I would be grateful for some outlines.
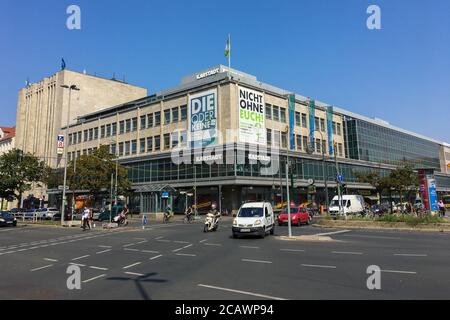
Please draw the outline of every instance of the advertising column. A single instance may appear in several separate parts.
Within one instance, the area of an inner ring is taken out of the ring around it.
[[[434,211],[438,211],[437,198],[436,181],[434,177],[434,173],[433,170],[421,169],[417,172],[419,172],[419,182],[420,194],[424,204],[426,210]]]
[[[430,210],[429,196],[428,191],[428,182],[427,180],[426,171],[422,169],[418,171],[419,173],[419,187],[420,195],[422,199],[424,206],[425,210]]]

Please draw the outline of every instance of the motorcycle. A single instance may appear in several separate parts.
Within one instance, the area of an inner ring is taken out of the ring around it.
[[[164,223],[170,222],[169,221],[173,216],[173,212],[171,211],[166,211],[165,213],[164,211],[163,222]]]
[[[122,225],[127,224],[125,217],[125,215],[121,213],[117,215],[113,218],[113,220],[114,222],[118,224],[118,226]]]
[[[219,225],[220,215],[214,215],[214,214],[210,212],[206,215],[205,220],[205,222],[203,231],[206,232],[213,231],[217,231]]]

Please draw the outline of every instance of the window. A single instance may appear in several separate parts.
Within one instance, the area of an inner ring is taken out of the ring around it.
[[[266,104],[265,107],[266,119],[270,119],[268,120],[272,119],[272,106],[270,104]]]
[[[159,126],[161,123],[161,113],[162,112],[158,111],[156,112],[155,113],[154,125],[156,126]]]
[[[297,143],[296,148],[298,150],[302,150],[302,136],[300,135],[296,135],[296,145]]]
[[[165,125],[170,123],[170,110],[168,109],[169,110],[164,110],[164,123]]]
[[[81,156],[81,152],[79,149],[76,153],[76,157],[79,158]]]
[[[131,155],[130,154],[130,141],[126,141],[125,144],[125,156]]]
[[[112,134],[113,136],[117,135],[117,123],[115,122],[111,125],[112,129]]]
[[[105,125],[101,126],[100,131],[100,137],[103,138],[105,137],[105,131],[106,133],[105,128],[105,126],[103,126]]]
[[[160,136],[158,135],[159,136],[155,136],[154,139],[154,147],[155,151],[158,150],[160,150]]]
[[[73,141],[72,134],[69,134],[69,145],[72,145],[73,143]]]
[[[164,134],[163,138],[164,140],[163,139],[164,143],[164,150],[170,149],[170,134]]]
[[[320,130],[323,132],[325,132],[325,121],[322,117],[320,120]]]
[[[181,115],[181,121],[183,121],[187,119],[187,105],[184,105],[180,107]]]
[[[316,150],[314,150],[318,153],[321,153],[321,140],[319,139],[315,139],[316,143],[315,142],[316,146]]]
[[[89,131],[89,141],[92,141],[93,139],[93,128],[90,128]]]
[[[131,143],[131,152],[133,155],[137,154],[137,140],[132,140]]]
[[[130,130],[134,131],[137,131],[138,127],[137,124],[138,122],[137,117],[133,117],[135,118],[132,118],[132,129]]]
[[[172,132],[171,139],[171,143],[172,143],[171,147],[173,148],[177,146],[178,144],[178,132]]]
[[[274,105],[273,108],[273,120],[275,121],[279,121],[279,107]]]
[[[301,123],[300,112],[295,112],[295,125],[300,127],[301,125]]]
[[[267,136],[266,136],[267,138],[267,145],[270,146],[272,145],[272,131],[271,129],[267,129],[267,134],[266,132]]]
[[[82,133],[80,130],[78,133],[78,143],[81,143],[82,141]]]
[[[307,128],[307,115],[304,113],[301,114],[302,120],[302,126],[303,128]]]
[[[146,128],[146,116],[144,115],[140,117],[140,130],[142,130]]]
[[[184,131],[181,131],[180,135],[180,139],[179,144],[180,142],[181,146],[186,146],[187,144],[187,134],[186,130],[182,130]]]
[[[123,156],[124,150],[124,144],[125,143],[121,142],[119,144],[119,156]]]
[[[303,144],[303,150],[306,151],[308,144],[308,137],[306,136],[302,136]]]
[[[111,125],[109,124],[107,125],[106,126],[106,135],[107,137],[111,136]]]
[[[153,113],[149,113],[147,116],[147,127],[149,128],[153,127]]]
[[[274,130],[274,146],[280,147],[280,131]]]
[[[112,154],[112,155],[116,156],[116,143],[114,143],[110,145],[110,154]]]
[[[336,132],[336,122],[333,121],[332,124],[332,132],[335,136]]]
[[[152,152],[153,150],[153,137],[147,137],[147,152]]]
[[[326,145],[326,140],[322,140],[322,147],[323,153],[326,153],[327,148]]]
[[[343,155],[343,147],[342,143],[338,143],[338,156],[342,157]]]
[[[123,134],[125,131],[125,123],[122,119],[122,121],[120,121],[119,126],[119,134]]]
[[[88,130],[84,130],[84,142],[88,141]]]
[[[95,127],[94,130],[94,139],[97,140],[98,138],[98,127]]]
[[[340,136],[341,134],[341,124],[339,123],[337,123],[337,128],[336,126],[337,134],[338,135]]]
[[[319,124],[319,118],[317,117],[315,117],[315,129],[319,130],[320,129]]]
[[[281,138],[282,148],[287,148],[287,136],[286,132],[282,132],[281,134]]]
[[[286,109],[281,107],[280,108],[280,118],[282,123],[286,123]]]
[[[172,109],[172,122],[178,122],[179,120],[179,108],[177,107],[173,108]]]
[[[125,132],[127,132],[127,133],[131,131],[131,119],[127,119],[126,121],[125,119]]]
[[[74,133],[73,136],[73,144],[77,144],[77,133]]]

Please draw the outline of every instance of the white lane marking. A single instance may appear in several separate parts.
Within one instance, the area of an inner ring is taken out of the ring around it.
[[[402,239],[400,237],[396,237],[380,236],[361,235],[357,235],[351,234],[349,235],[343,235],[346,237],[354,237],[365,238],[382,239],[398,240]]]
[[[161,240],[156,240],[159,242],[170,242],[170,240],[160,239]]]
[[[93,266],[89,266],[89,268],[99,270],[107,271],[108,269],[109,268],[99,267]]]
[[[187,244],[190,242],[184,241],[172,241],[175,243]]]
[[[122,246],[125,247],[123,248],[135,245],[135,243],[130,243]]]
[[[85,267],[87,265],[75,263],[70,263],[68,264],[73,265],[81,267]]]
[[[46,261],[55,262],[59,262],[58,261],[57,259],[45,258],[43,259]]]
[[[207,288],[225,291],[243,294],[245,295],[249,295],[258,297],[263,298],[274,300],[288,300],[284,298],[283,298],[266,295],[256,293],[245,291],[232,289],[214,286],[201,284],[198,284],[198,286]]]
[[[195,254],[188,254],[178,253],[175,255],[180,256],[189,256],[194,257],[197,255]]]
[[[305,252],[305,250],[301,249],[280,249],[280,251],[293,252]]]
[[[36,268],[29,270],[32,272],[40,270],[51,267],[54,265],[52,264],[48,265],[42,267]]]
[[[204,239],[198,242],[202,243],[206,241],[208,240],[206,239]]]
[[[89,255],[86,255],[82,256],[71,259],[71,261],[73,261],[85,258],[91,256]]]
[[[137,262],[135,263],[134,263],[130,265],[123,267],[123,269],[127,269],[140,264],[143,262]]]
[[[96,253],[96,254],[100,254],[111,251],[113,249],[107,249],[97,252]]]
[[[153,260],[158,258],[162,256],[161,254],[156,256],[155,256],[151,258],[149,258],[149,260]]]
[[[158,240],[163,238],[163,236],[158,236],[160,237],[156,237],[155,240]]]
[[[395,273],[410,274],[417,274],[417,272],[413,271],[408,271],[392,270],[381,270],[381,272],[391,273]]]
[[[133,252],[140,251],[138,249],[128,248],[124,248],[125,251],[135,251]]]
[[[346,233],[350,232],[352,230],[341,230],[339,231],[330,232],[324,233],[315,234],[312,236],[322,236],[333,235],[337,234]]]
[[[309,267],[324,268],[335,269],[338,267],[334,266],[320,265],[305,264],[302,264],[303,267]]]
[[[86,283],[100,278],[106,276],[106,274],[101,274],[101,275],[94,277],[83,281],[81,282]]]
[[[124,272],[125,274],[138,276],[141,277],[145,275],[143,274],[131,272]]]
[[[397,253],[399,254],[394,254],[394,256],[403,256],[418,257],[427,257],[427,254],[418,254],[402,253]]]
[[[222,244],[210,243],[203,243],[204,245],[211,246],[222,246]]]
[[[27,251],[29,249],[24,248],[22,249],[17,250],[17,252]]]
[[[143,240],[141,241],[136,243],[136,244],[140,244],[148,242],[148,240]]]
[[[240,248],[255,249],[259,249],[259,247],[253,246],[239,246]]]
[[[103,245],[99,245],[98,247],[103,248],[112,248],[112,246]]]
[[[148,253],[159,253],[159,251],[145,250],[141,250],[141,252]]]
[[[353,252],[337,251],[332,251],[332,253],[336,254],[340,254],[355,255],[361,255],[364,253],[360,252]]]
[[[177,252],[183,249],[193,246],[193,244],[188,244],[190,245],[187,245],[183,247],[173,250],[171,251],[173,252]]]
[[[248,262],[261,263],[271,264],[273,262],[269,261],[260,260],[246,259],[240,259],[244,262]]]

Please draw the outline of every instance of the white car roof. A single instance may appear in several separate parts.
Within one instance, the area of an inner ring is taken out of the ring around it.
[[[266,202],[248,202],[250,203],[246,203],[242,205],[242,208],[249,208],[262,207],[266,204],[269,204]]]

